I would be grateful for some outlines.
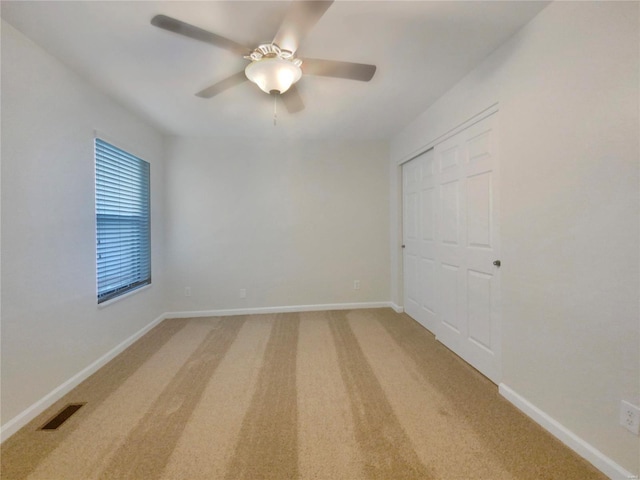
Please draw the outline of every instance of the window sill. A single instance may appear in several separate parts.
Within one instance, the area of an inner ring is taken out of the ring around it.
[[[152,286],[152,282],[148,284],[140,287],[121,295],[106,301],[99,304],[97,304],[98,309],[104,308],[126,298],[127,298],[140,292],[148,289]]]

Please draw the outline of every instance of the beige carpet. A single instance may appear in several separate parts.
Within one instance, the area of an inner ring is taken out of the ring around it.
[[[167,320],[4,443],[1,450],[2,480],[25,479],[67,480],[114,479],[432,479],[535,479],[582,480],[606,478],[523,415],[497,394],[497,387],[434,340],[433,336],[407,316],[385,309]],[[68,403],[88,402],[56,431],[37,430]]]

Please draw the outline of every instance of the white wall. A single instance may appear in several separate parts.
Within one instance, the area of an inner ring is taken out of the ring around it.
[[[162,136],[79,78],[12,27],[2,21],[2,282],[2,425],[9,421],[156,318],[165,310],[164,300],[163,190],[164,176]],[[98,308],[96,298],[94,171],[93,140],[95,128],[151,163],[152,188],[152,267],[153,283],[151,287],[103,308]]]
[[[311,141],[294,142],[282,137],[275,141],[168,139],[91,86],[7,23],[2,22],[2,275],[2,434],[43,406],[54,391],[166,312],[370,302],[389,301],[388,142]],[[93,140],[96,129],[113,142],[152,163],[152,286],[99,309],[95,297],[95,232]],[[191,286],[193,296],[184,298],[184,286]],[[247,299],[239,299],[239,288],[247,289]],[[361,289],[353,290],[353,280],[361,281]]]
[[[638,4],[606,2],[553,4],[393,140],[390,183],[386,142],[278,142],[176,138],[169,140],[165,175],[162,136],[69,71],[3,21],[2,25],[2,425],[165,311],[177,311],[382,301],[401,299],[397,164],[422,146],[496,101],[500,102],[502,190],[503,382],[628,470],[638,474],[639,439],[618,425],[619,401],[624,398],[640,404],[638,129]],[[104,132],[152,163],[153,287],[99,310],[95,303],[93,129]],[[239,299],[238,289],[247,288],[247,299]],[[184,286],[191,286],[192,297],[184,297]],[[352,290],[355,279],[361,280],[361,290]]]
[[[503,327],[503,383],[630,472],[640,474],[640,439],[618,425],[619,404],[623,398],[640,405],[639,224],[639,47],[637,2],[560,2],[552,4],[398,135],[392,142],[391,212],[392,296],[398,303],[402,297],[399,239],[398,163],[449,130],[495,102],[499,102],[501,182],[501,212]]]
[[[167,196],[168,214],[166,226],[171,277],[168,285],[172,311],[199,311],[384,301],[389,301],[388,142],[294,141],[280,137],[276,140],[251,140],[174,138],[169,142],[167,166]],[[353,280],[361,280],[361,290],[353,290]],[[192,297],[184,297],[184,289],[191,286]],[[247,289],[246,299],[239,298],[239,289]],[[272,128],[265,117],[266,128]]]

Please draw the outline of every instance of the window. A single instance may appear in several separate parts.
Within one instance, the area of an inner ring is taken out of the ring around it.
[[[97,300],[101,303],[135,289],[151,283],[150,232],[150,164],[96,137],[95,144],[96,178],[97,268]]]

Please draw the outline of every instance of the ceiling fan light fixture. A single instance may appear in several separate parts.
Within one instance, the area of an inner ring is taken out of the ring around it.
[[[252,62],[246,67],[245,72],[248,79],[257,85],[262,90],[266,93],[270,93],[276,91],[281,94],[285,92],[295,83],[301,78],[302,73],[300,67],[290,61],[275,57],[271,58],[265,58]]]
[[[303,61],[293,58],[292,52],[282,51],[274,44],[259,46],[248,58],[252,60],[250,64],[245,68],[245,73],[248,79],[257,85],[262,90],[266,93],[270,93],[276,91],[281,94],[285,92],[295,83],[301,78],[302,72],[300,66]]]

